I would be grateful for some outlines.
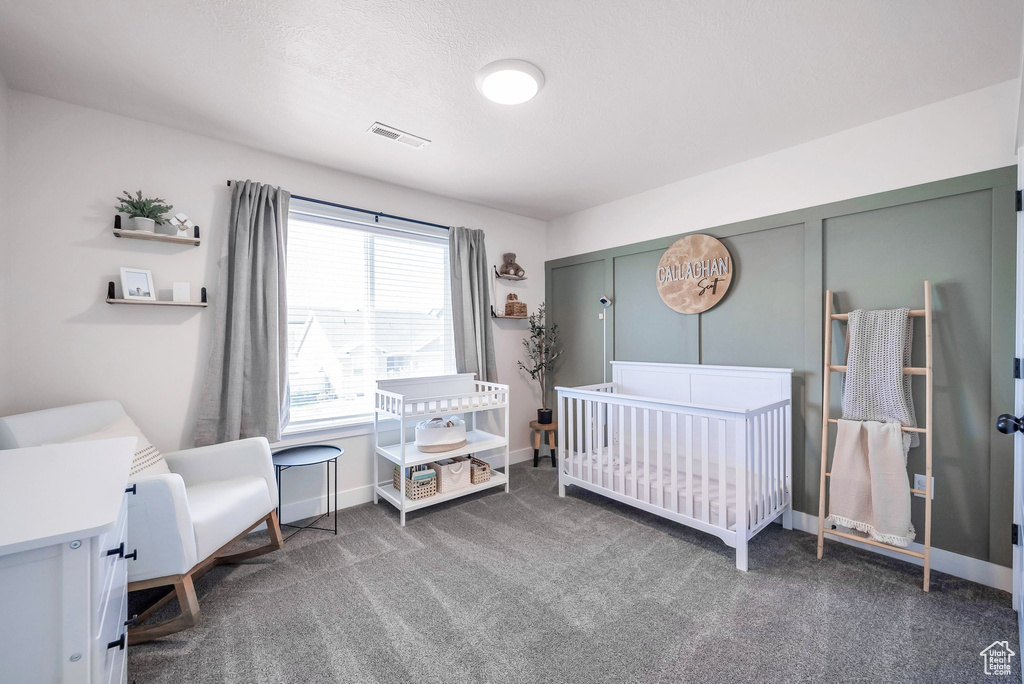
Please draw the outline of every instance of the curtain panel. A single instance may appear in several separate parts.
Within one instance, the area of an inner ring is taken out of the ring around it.
[[[222,244],[218,285],[215,295],[215,317],[210,361],[199,406],[195,442],[199,446],[261,435],[272,442],[279,440],[283,427],[287,424],[289,408],[286,279],[287,221],[290,193],[279,188],[246,180],[233,182],[230,217]]]
[[[484,231],[477,229],[468,229],[464,227],[452,227],[449,231],[449,241],[452,303],[456,364],[458,372],[474,372],[481,381],[497,382],[497,377],[491,315],[490,280],[490,267],[486,253]]]

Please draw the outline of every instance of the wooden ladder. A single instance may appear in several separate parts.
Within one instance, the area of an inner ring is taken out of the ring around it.
[[[924,367],[903,367],[903,374],[913,376],[926,376],[926,395],[925,428],[903,426],[902,431],[920,433],[925,441],[925,490],[911,489],[911,493],[925,496],[925,526],[923,552],[876,541],[860,535],[826,528],[826,480],[832,474],[828,472],[828,452],[829,424],[839,422],[829,416],[831,376],[832,372],[846,372],[848,366],[831,364],[832,332],[832,321],[848,321],[848,314],[833,313],[833,294],[831,290],[826,290],[825,303],[824,367],[823,373],[822,436],[818,523],[817,558],[822,559],[825,535],[848,539],[901,554],[922,559],[924,572],[923,591],[929,591],[930,577],[933,435],[932,431],[933,379],[932,324],[931,290],[930,282],[925,280],[925,309],[910,310],[909,316],[925,318],[926,362]]]

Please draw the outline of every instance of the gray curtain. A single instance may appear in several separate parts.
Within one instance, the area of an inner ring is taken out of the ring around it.
[[[454,227],[449,230],[451,285],[456,363],[458,372],[474,372],[480,380],[496,382],[497,378],[491,316],[490,279],[490,266],[486,254],[484,235],[482,230]]]
[[[233,181],[230,219],[224,236],[217,289],[215,293],[215,318],[210,362],[199,406],[195,442],[198,446],[262,435],[272,442],[278,441],[289,414],[287,315],[285,286],[287,217],[290,195],[286,190],[248,181]]]

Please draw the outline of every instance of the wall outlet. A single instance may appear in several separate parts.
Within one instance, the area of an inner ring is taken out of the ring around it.
[[[926,480],[925,475],[914,473],[914,482],[913,489],[924,491],[926,488]],[[934,501],[935,488],[934,481],[934,477],[933,475],[931,486],[931,497]],[[924,494],[914,494],[919,497],[924,498]]]

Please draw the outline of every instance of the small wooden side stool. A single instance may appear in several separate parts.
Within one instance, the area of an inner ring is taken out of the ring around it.
[[[534,432],[534,467],[538,467],[543,433],[547,431],[547,442],[549,447],[552,467],[557,467],[556,438],[558,427],[557,421],[547,424],[542,424],[535,420],[532,420],[529,425]]]

